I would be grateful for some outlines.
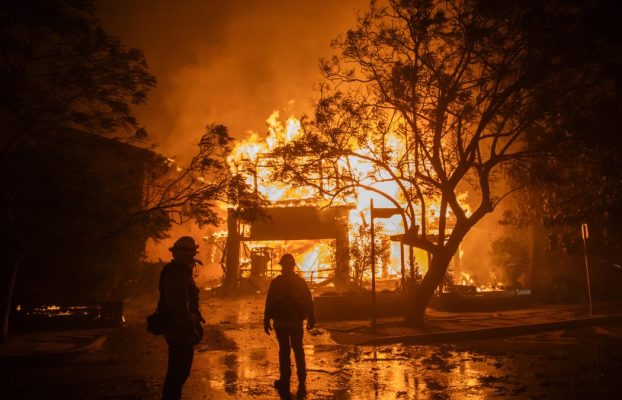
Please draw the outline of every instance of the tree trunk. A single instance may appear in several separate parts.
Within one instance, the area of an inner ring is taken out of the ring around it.
[[[409,326],[422,326],[424,322],[425,311],[434,294],[434,292],[441,282],[448,268],[452,255],[448,249],[443,249],[437,253],[432,255],[432,259],[428,271],[420,284],[415,290],[411,299],[404,322]]]

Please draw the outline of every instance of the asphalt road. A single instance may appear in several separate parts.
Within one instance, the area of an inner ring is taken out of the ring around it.
[[[292,391],[292,398],[321,399],[486,399],[490,398],[551,399],[618,399],[622,394],[622,324],[579,328],[510,338],[421,346],[392,345],[372,347],[359,347],[335,344],[326,330],[321,327],[305,337],[309,373],[307,395],[301,396]],[[130,304],[126,309],[127,324],[122,328],[106,331],[107,341],[100,349],[62,362],[30,362],[1,366],[0,399],[159,399],[166,362],[166,347],[162,338],[148,335],[141,324],[152,304]],[[261,323],[261,297],[241,299],[205,299],[202,303],[208,322],[205,339],[197,348],[192,374],[185,387],[184,399],[274,399],[279,397],[270,384],[279,376],[276,340],[263,334]]]

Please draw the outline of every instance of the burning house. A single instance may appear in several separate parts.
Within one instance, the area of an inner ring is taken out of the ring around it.
[[[315,286],[324,286],[336,291],[369,288],[372,274],[378,290],[396,291],[416,282],[426,273],[430,261],[429,254],[424,250],[405,244],[409,229],[423,225],[428,241],[437,242],[441,209],[438,198],[427,198],[426,215],[405,216],[404,210],[408,205],[400,203],[401,187],[389,177],[377,177],[366,184],[369,188],[353,191],[340,198],[323,199],[318,189],[331,185],[330,179],[318,171],[316,181],[308,187],[288,185],[273,179],[269,168],[279,167],[273,160],[273,149],[296,140],[300,134],[300,122],[292,117],[282,124],[276,111],[268,120],[268,135],[264,139],[255,133],[237,144],[228,162],[233,172],[245,176],[248,184],[271,202],[265,211],[267,217],[246,223],[237,217],[234,209],[229,209],[226,236],[221,264],[225,273],[225,282],[228,287],[235,287],[241,283],[250,284],[251,289],[261,290],[280,268],[276,262],[283,253],[290,252],[296,256],[301,275]],[[463,295],[496,290],[494,285],[488,284],[486,277],[479,281],[468,267],[477,262],[480,270],[488,268],[488,264],[474,259],[462,266],[463,249],[459,249],[452,259],[451,270],[440,290],[457,292]],[[374,167],[360,160],[347,159],[339,160],[359,176],[368,177],[374,175]],[[372,273],[370,253],[370,228],[373,223],[376,227],[376,268]],[[398,136],[387,139],[394,151],[404,151]],[[469,213],[467,190],[457,196],[461,206]],[[444,228],[446,234],[452,231],[452,215],[448,212]],[[477,237],[478,248],[482,248],[482,237]]]
[[[311,282],[332,283],[336,286],[345,286],[349,278],[349,265],[348,214],[352,206],[338,206],[321,209],[310,206],[288,206],[266,208],[267,219],[254,222],[248,225],[241,224],[231,209],[228,215],[228,236],[226,250],[226,276],[230,279],[243,276],[256,280],[262,277],[273,277],[275,269],[273,262],[274,252],[284,248],[283,243],[275,245],[279,247],[270,247],[270,242],[274,246],[275,242],[298,241],[307,242],[299,247],[305,253],[299,264],[303,277]],[[322,241],[329,241],[331,246],[334,242],[333,254],[334,266],[321,261]],[[242,243],[248,251],[241,263],[239,250]],[[261,243],[269,242],[267,246]]]
[[[379,267],[376,273],[378,279],[386,281],[387,288],[403,287],[405,279],[414,279],[427,268],[427,257],[425,252],[403,244],[404,218],[400,211],[387,214],[386,210],[396,210],[393,204],[371,192],[352,192],[337,201],[323,201],[316,187],[293,187],[271,179],[271,151],[275,146],[294,140],[299,134],[300,122],[294,118],[289,118],[284,126],[278,119],[277,111],[268,120],[268,135],[264,140],[254,133],[246,140],[238,143],[229,160],[233,172],[245,176],[248,184],[271,202],[270,206],[264,209],[266,216],[252,222],[246,222],[237,218],[233,209],[228,210],[227,232],[222,261],[227,286],[234,287],[241,282],[248,282],[259,290],[279,269],[275,262],[285,251],[296,255],[300,275],[315,285],[327,286],[340,291],[350,289],[355,281],[369,282],[371,275],[369,259],[361,252],[352,251],[355,246],[365,246],[358,242],[357,231],[362,226],[367,233],[370,221],[370,199],[374,199],[378,207],[374,218],[383,218],[379,231],[383,235],[385,251],[378,255]],[[378,189],[390,192],[399,190],[384,183],[377,183]],[[318,185],[331,185],[329,181],[318,174]],[[352,257],[365,258],[357,261]]]

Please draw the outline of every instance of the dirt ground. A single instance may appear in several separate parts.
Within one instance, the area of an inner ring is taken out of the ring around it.
[[[489,399],[505,398],[536,399],[613,399],[622,396],[622,325],[588,327],[508,338],[421,346],[390,345],[373,347],[338,344],[330,334],[335,325],[321,324],[304,339],[309,374],[307,394],[291,393],[293,399]],[[168,351],[162,338],[148,335],[142,323],[155,304],[155,298],[129,299],[125,308],[126,324],[121,328],[105,331],[107,340],[99,350],[62,362],[30,362],[2,366],[0,381],[0,399],[159,399]],[[205,338],[197,348],[191,376],[185,387],[183,399],[274,399],[279,397],[271,384],[278,376],[277,347],[275,337],[264,335],[261,324],[263,296],[239,298],[203,298],[201,306],[207,321]],[[297,386],[293,377],[292,388]]]

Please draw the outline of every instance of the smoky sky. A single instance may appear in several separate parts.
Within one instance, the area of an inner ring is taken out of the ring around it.
[[[265,120],[275,110],[279,110],[282,117],[310,112],[310,100],[316,95],[314,88],[319,80],[318,59],[333,54],[330,41],[354,26],[356,12],[366,10],[369,0],[289,0],[237,0],[231,1],[201,0],[98,0],[98,18],[106,30],[121,39],[127,47],[137,47],[144,51],[150,70],[158,78],[158,86],[150,93],[148,103],[136,109],[136,115],[158,145],[157,151],[183,159],[191,154],[194,144],[208,123],[222,123],[228,127],[234,137],[243,138],[247,130],[265,133]]]

